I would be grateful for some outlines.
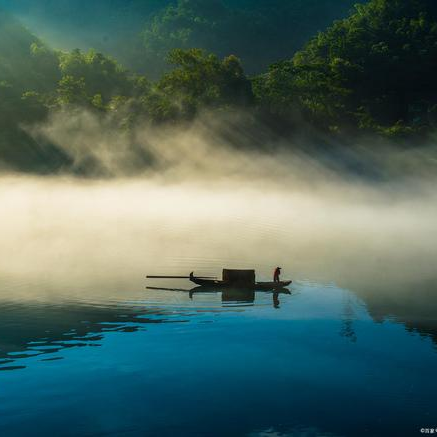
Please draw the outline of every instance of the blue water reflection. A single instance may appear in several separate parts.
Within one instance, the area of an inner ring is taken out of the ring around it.
[[[217,293],[187,293],[180,291],[146,291],[119,302],[64,301],[58,305],[8,301],[0,323],[0,436],[54,435],[79,436],[102,435],[145,436],[229,436],[236,435],[309,436],[414,435],[420,433],[420,428],[435,426],[437,380],[434,375],[437,355],[431,339],[406,330],[403,325],[389,320],[377,322],[369,315],[365,304],[352,293],[335,287],[300,282],[291,288],[291,294],[256,293],[252,296],[234,298]]]

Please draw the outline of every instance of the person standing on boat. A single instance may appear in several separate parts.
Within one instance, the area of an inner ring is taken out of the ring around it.
[[[274,278],[273,276],[274,282],[280,282],[281,267],[277,267],[274,272]]]

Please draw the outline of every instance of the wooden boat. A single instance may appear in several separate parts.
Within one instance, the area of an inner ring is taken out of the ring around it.
[[[245,270],[223,269],[221,281],[214,277],[207,277],[195,276],[193,271],[189,276],[147,276],[147,278],[158,279],[188,279],[195,284],[199,286],[211,289],[232,289],[249,290],[272,291],[284,289],[292,283],[292,280],[275,282],[257,282],[255,279],[255,270]]]

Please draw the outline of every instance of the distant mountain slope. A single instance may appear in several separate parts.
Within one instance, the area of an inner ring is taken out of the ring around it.
[[[0,11],[0,168],[6,168],[16,170],[50,171],[62,162],[64,158],[61,153],[49,146],[42,146],[36,143],[26,132],[23,128],[25,124],[36,121],[44,117],[46,112],[45,107],[37,102],[38,93],[49,93],[55,90],[58,81],[60,77],[57,56],[51,51],[44,47],[42,43],[15,19],[8,14]]]
[[[184,126],[208,113],[237,119],[228,140],[232,144],[241,143],[238,132],[255,137],[258,129],[268,132],[268,137],[305,135],[316,144],[321,136],[348,143],[360,135],[404,140],[413,145],[429,140],[437,125],[437,89],[434,78],[437,65],[437,7],[434,0],[375,0],[356,6],[348,18],[336,22],[312,37],[302,50],[295,53],[293,45],[303,31],[314,24],[314,13],[334,0],[321,0],[316,8],[315,2],[272,0],[278,6],[269,11],[261,0],[252,3],[259,9],[232,9],[222,0],[182,0],[156,14],[144,32],[144,49],[137,52],[137,62],[148,72],[149,78],[127,70],[115,60],[94,50],[53,51],[11,16],[0,12],[0,167],[48,171],[68,162],[64,155],[48,144],[38,143],[45,132],[37,127],[50,115],[92,114],[97,120],[104,120],[115,133],[122,132],[132,139],[132,148],[137,150],[134,134],[138,126],[150,126],[167,131],[169,126]],[[251,58],[254,69],[282,50],[290,50],[293,57],[275,61],[263,74],[248,76],[240,59],[232,53],[242,52],[247,65]],[[285,26],[275,26],[282,10],[285,23],[289,24],[295,7],[299,9],[300,22],[290,29]],[[171,51],[168,59],[172,64],[172,70],[158,76],[166,52],[176,45],[185,46]],[[64,119],[59,127],[68,144],[83,129],[80,125],[65,133]],[[55,137],[47,135],[46,140],[67,151]],[[34,126],[33,133],[40,132],[36,138],[27,134],[29,125]],[[306,22],[304,11],[310,12],[309,4],[314,6]],[[271,38],[264,41],[269,22]],[[91,145],[79,139],[86,152]],[[259,14],[259,21],[243,19]],[[150,72],[157,74],[158,80],[150,80]],[[140,166],[149,159],[144,153]],[[245,0],[238,0],[239,7],[245,6]],[[78,26],[72,36],[82,32]],[[189,47],[200,44],[205,49]],[[133,54],[126,47],[125,56]],[[243,113],[250,117],[234,117]],[[337,159],[330,149],[330,158]],[[242,45],[234,52],[237,43]]]
[[[315,33],[324,29],[335,19],[346,16],[356,0],[169,0],[14,0],[0,0],[0,7],[6,8],[17,15],[30,29],[56,48],[72,49],[77,47],[85,49],[92,47],[106,54],[112,55],[128,67],[145,73],[156,78],[168,67],[165,58],[169,49],[199,47],[223,56],[231,53],[240,57],[246,70],[250,73],[260,72],[273,62],[291,56]]]
[[[33,32],[56,49],[93,48],[116,57],[122,62],[132,68],[140,68],[141,64],[137,62],[139,46],[141,42],[139,35],[142,27],[152,13],[167,5],[169,1],[155,0],[15,0],[0,0],[0,7],[14,14]]]
[[[27,90],[40,91],[47,91],[53,88],[54,82],[59,79],[57,73],[58,71],[57,58],[54,53],[44,47],[43,43],[20,23],[20,22],[7,13],[0,11],[0,81],[4,81],[17,88],[22,92]]]
[[[184,48],[199,47],[222,56],[232,53],[241,58],[245,70],[250,74],[258,73],[266,68],[270,64],[286,57],[291,57],[312,36],[319,31],[323,30],[336,19],[342,18],[348,14],[356,0],[258,0],[251,1],[243,0],[179,0],[176,5],[171,5],[156,14],[146,26],[143,35],[147,63],[155,67],[157,75],[164,69],[166,53],[172,48]]]

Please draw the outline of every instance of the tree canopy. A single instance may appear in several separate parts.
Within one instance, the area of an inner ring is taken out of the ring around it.
[[[147,40],[156,43],[157,51],[166,46],[168,70],[155,81],[137,72],[129,71],[113,58],[94,50],[53,50],[32,34],[10,15],[0,12],[0,156],[0,161],[16,160],[18,156],[32,156],[28,152],[42,149],[28,133],[27,126],[46,120],[50,113],[63,110],[88,111],[110,116],[113,128],[130,129],[141,123],[187,123],[204,110],[217,111],[242,110],[254,117],[257,123],[281,135],[294,133],[310,127],[310,131],[341,135],[373,134],[396,138],[425,136],[434,131],[437,121],[437,84],[434,79],[437,62],[437,3],[433,0],[374,0],[356,6],[349,17],[336,21],[326,31],[317,33],[302,49],[291,56],[272,63],[265,72],[254,76],[247,75],[238,51],[231,50],[233,38],[226,40],[225,29],[240,29],[243,41],[248,35],[242,21],[247,20],[247,0],[221,1],[180,0],[155,18],[153,36]],[[204,46],[217,47],[216,53],[203,47],[190,48],[199,38]],[[284,10],[287,2],[274,0],[276,14]],[[254,47],[260,49],[262,35],[252,34]],[[252,6],[260,10],[266,5],[262,0],[255,0]],[[303,7],[305,2],[293,1],[288,6]],[[285,40],[292,48],[294,43],[291,36]],[[20,152],[20,144],[27,147],[27,152]],[[248,60],[244,42],[241,50]],[[165,41],[159,42],[164,33],[168,34]],[[172,48],[173,43],[184,47]]]
[[[336,129],[345,127],[375,131],[390,134],[423,130],[433,124],[437,108],[437,84],[434,79],[437,66],[437,4],[432,0],[373,0],[365,5],[357,5],[354,13],[348,18],[337,22],[325,32],[320,33],[289,61],[273,66],[265,76],[258,79],[258,99],[271,105],[274,111],[280,113],[294,105],[300,107],[309,120],[317,124]]]
[[[169,51],[175,48],[201,48],[224,57],[231,53],[239,56],[245,69],[250,73],[260,72],[269,64],[279,59],[291,56],[311,35],[327,26],[334,19],[346,14],[353,5],[354,0],[259,0],[252,2],[241,0],[228,1],[218,0],[178,0],[177,4],[172,4],[157,13],[150,19],[143,32],[143,38],[149,74],[158,75],[167,68],[166,56]]]

